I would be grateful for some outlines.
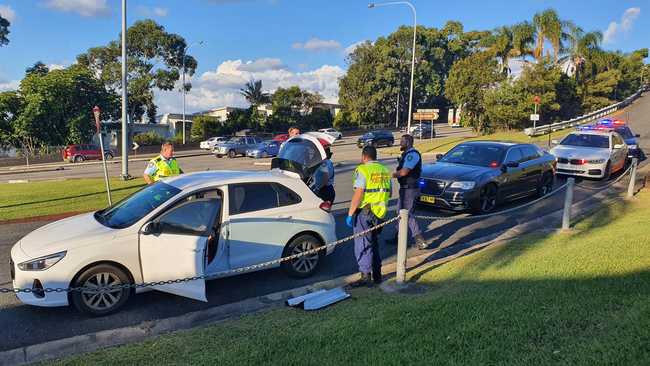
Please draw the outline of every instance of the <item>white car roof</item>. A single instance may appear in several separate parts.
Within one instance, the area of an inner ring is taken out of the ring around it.
[[[199,187],[213,183],[220,185],[239,183],[264,182],[284,182],[289,185],[297,180],[293,177],[280,171],[237,171],[222,170],[218,171],[210,171],[189,173],[166,179],[165,183],[169,184],[177,188],[184,190],[196,187]]]
[[[609,136],[616,132],[615,131],[599,130],[582,130],[578,131],[574,131],[570,133],[572,134],[579,135],[594,135]]]

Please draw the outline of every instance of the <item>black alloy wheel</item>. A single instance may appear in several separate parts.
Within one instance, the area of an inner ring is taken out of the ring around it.
[[[479,204],[476,211],[480,214],[486,214],[492,212],[496,208],[497,204],[498,190],[496,184],[490,183],[483,187],[480,192],[479,199]]]

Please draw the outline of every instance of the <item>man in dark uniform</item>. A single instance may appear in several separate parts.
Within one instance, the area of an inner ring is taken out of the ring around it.
[[[422,169],[422,162],[421,155],[413,146],[414,139],[411,135],[407,134],[401,137],[400,144],[400,149],[402,153],[396,170],[392,176],[397,179],[400,185],[399,192],[398,210],[405,209],[409,211],[408,226],[418,248],[426,250],[427,244],[422,235],[418,224],[413,214],[416,199],[419,197],[419,181]],[[397,243],[397,233],[392,242]]]

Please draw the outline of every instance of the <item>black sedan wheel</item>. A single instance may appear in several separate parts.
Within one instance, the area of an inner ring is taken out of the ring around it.
[[[537,189],[537,197],[541,197],[545,196],[551,192],[552,192],[554,184],[553,174],[549,172],[543,174],[543,176],[540,181],[539,185]]]
[[[232,159],[233,158],[235,158],[237,154],[236,153],[234,150],[230,150],[228,153],[228,157]]]
[[[475,211],[479,214],[486,214],[492,212],[496,208],[498,191],[497,186],[493,184],[488,184],[482,188],[480,194],[478,202],[478,206]]]

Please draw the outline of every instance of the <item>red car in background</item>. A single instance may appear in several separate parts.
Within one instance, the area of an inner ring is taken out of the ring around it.
[[[280,134],[273,137],[274,142],[275,141],[279,141],[277,142],[284,143],[287,139],[288,141],[289,136],[288,134]]]
[[[101,160],[101,151],[100,147],[92,144],[77,144],[75,145],[68,145],[62,152],[62,156],[63,160],[67,162],[78,163],[82,162],[86,160]],[[111,149],[105,150],[105,154],[106,160],[111,160],[114,156],[114,152]]]

